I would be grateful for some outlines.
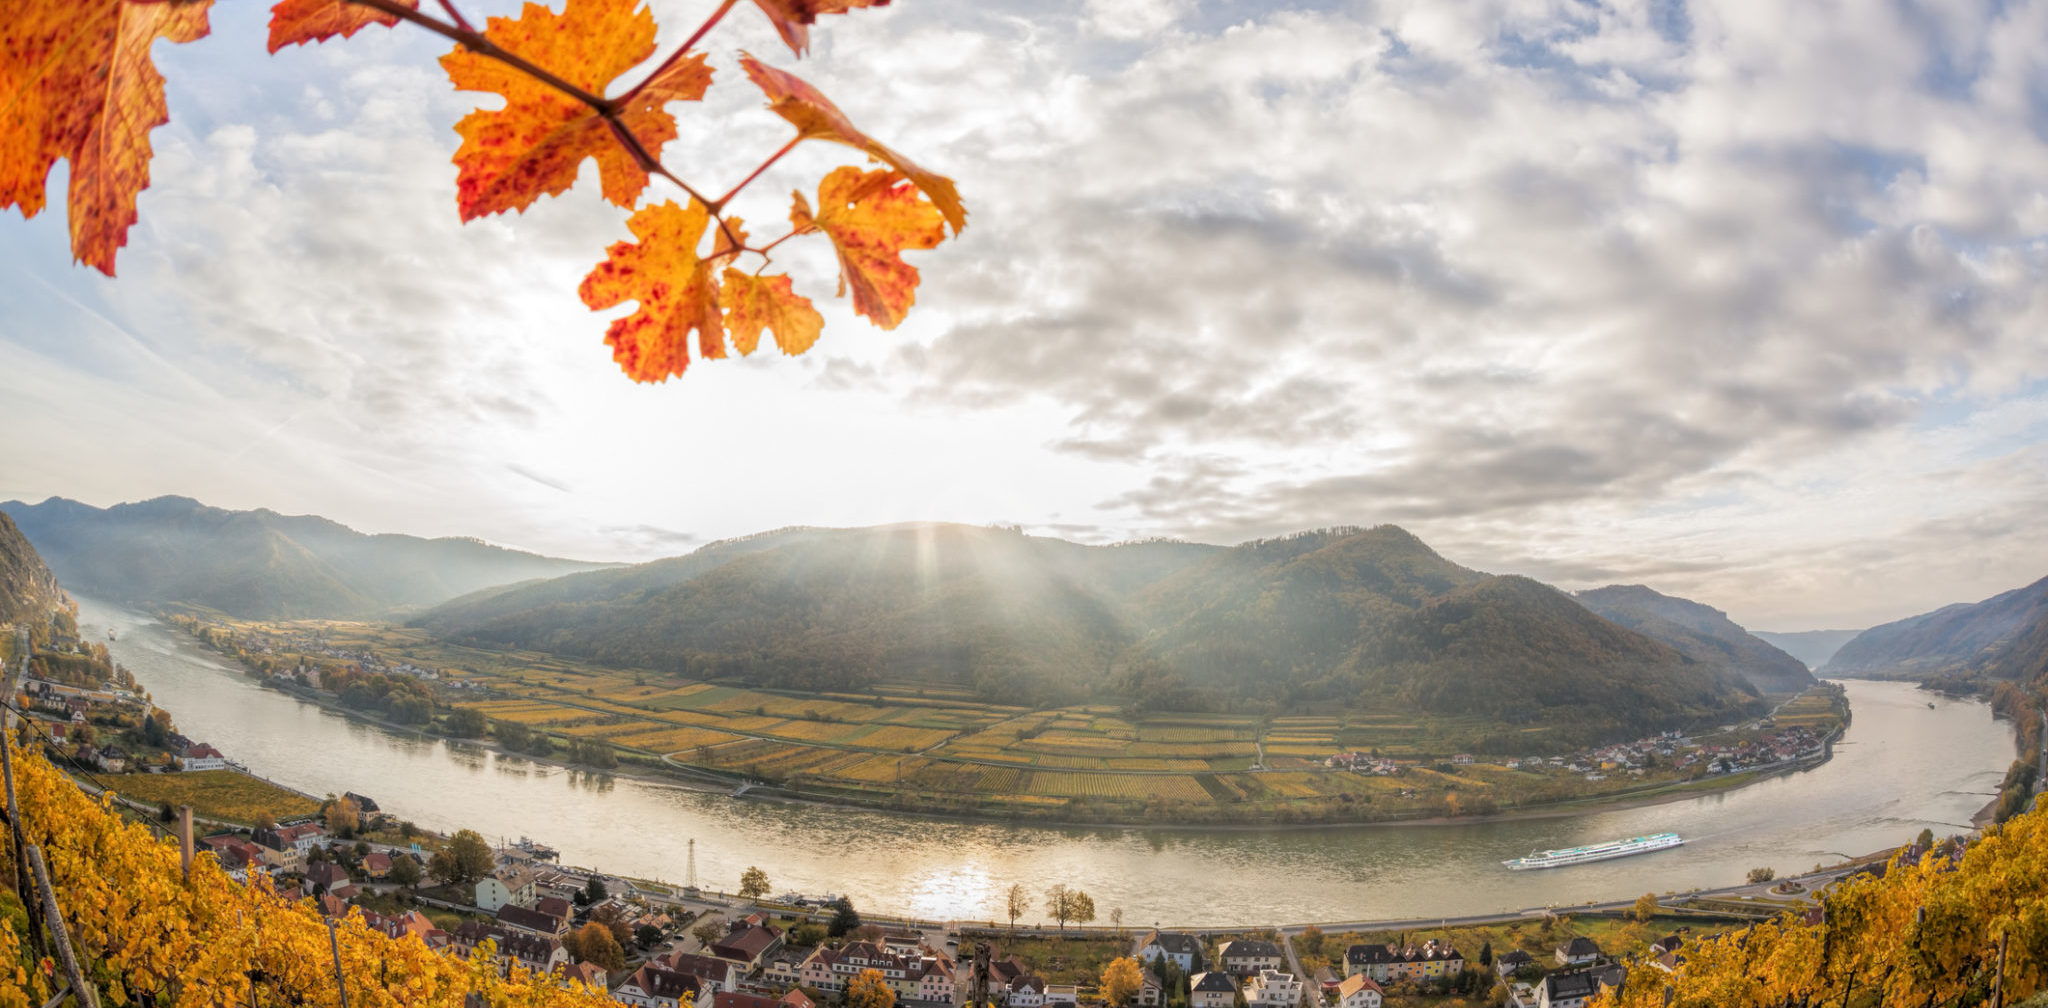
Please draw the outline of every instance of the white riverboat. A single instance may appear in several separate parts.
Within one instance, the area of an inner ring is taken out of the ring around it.
[[[1569,848],[1536,852],[1527,857],[1501,862],[1510,870],[1523,870],[1558,867],[1651,852],[1681,845],[1685,841],[1677,834],[1667,832],[1602,843]]]

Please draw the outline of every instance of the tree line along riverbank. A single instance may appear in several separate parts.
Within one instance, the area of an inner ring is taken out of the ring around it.
[[[931,684],[909,684],[857,694],[791,695],[598,667],[533,653],[508,654],[445,644],[415,629],[328,621],[264,624],[174,612],[164,618],[268,684],[356,717],[587,770],[633,775],[755,796],[1000,821],[1118,825],[1258,826],[1403,822],[1556,814],[1559,810],[1668,800],[1726,787],[1827,756],[1819,742],[1839,732],[1848,711],[1840,692],[1822,687],[1782,704],[1774,716],[1682,740],[1648,740],[1528,761],[1459,751],[1497,726],[1447,719],[1424,722],[1356,712],[1287,716],[1135,715],[1104,705],[1041,709],[995,706]]]

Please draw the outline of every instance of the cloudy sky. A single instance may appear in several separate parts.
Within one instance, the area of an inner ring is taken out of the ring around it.
[[[1711,603],[1758,629],[1857,627],[2009,589],[2048,572],[2048,47],[2048,1],[1276,3],[1181,0],[901,0],[886,10],[828,19],[799,65],[749,6],[710,37],[717,82],[665,159],[683,176],[722,191],[787,137],[735,65],[742,49],[809,77],[867,130],[958,182],[973,216],[962,238],[910,257],[926,278],[908,322],[884,333],[831,301],[824,340],[809,355],[711,363],[662,386],[634,386],[619,374],[576,284],[625,228],[587,170],[578,189],[517,216],[459,225],[453,201],[453,124],[479,100],[453,91],[435,63],[447,44],[408,27],[265,57],[263,3],[217,4],[211,38],[157,49],[172,107],[118,281],[70,264],[61,212],[0,218],[0,372],[8,377],[0,499],[64,495],[103,505],[177,492],[220,506],[321,513],[366,530],[465,535],[581,558],[643,559],[774,526],[933,519],[1008,523],[1087,542],[1164,535],[1222,543],[1334,524],[1401,523],[1462,564],[1577,586],[1636,581]],[[735,207],[747,219],[782,220],[790,190],[859,155],[816,144],[781,163]],[[818,241],[785,255],[803,292],[830,299],[831,253]],[[715,5],[709,0],[664,0],[653,8],[673,46]],[[472,13],[509,12],[510,2],[463,0]]]

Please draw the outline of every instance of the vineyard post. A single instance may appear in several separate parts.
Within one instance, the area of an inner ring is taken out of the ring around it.
[[[191,805],[181,805],[178,809],[178,828],[177,835],[180,846],[182,875],[185,882],[189,884],[191,877],[191,869],[194,856],[193,823],[193,810]]]
[[[46,923],[74,998],[82,1008],[99,1008],[95,990],[87,984],[73,952],[60,908],[39,848],[32,845],[25,848],[26,859],[32,868],[43,906]]]
[[[348,1000],[342,962],[339,952],[335,921],[330,918],[326,922],[335,969],[335,977],[339,998],[340,1008],[348,1008]]]
[[[34,887],[30,868],[26,858],[26,839],[16,798],[11,755],[13,740],[0,731],[0,776],[4,776],[6,813],[11,836],[17,880],[16,885],[17,891],[23,894],[31,893]],[[23,899],[28,919],[28,930],[32,946],[40,953],[44,951],[39,900]],[[11,721],[12,709],[8,708],[7,717]]]

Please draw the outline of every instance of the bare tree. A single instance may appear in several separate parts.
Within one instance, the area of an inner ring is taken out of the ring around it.
[[[1007,890],[1007,915],[1010,921],[1010,930],[1015,933],[1017,919],[1030,911],[1030,896],[1025,886],[1021,883],[1015,883]]]
[[[1082,890],[1061,883],[1047,889],[1045,906],[1047,913],[1059,922],[1060,930],[1064,934],[1064,924],[1070,920],[1083,925],[1095,919],[1095,908],[1092,898]]]

